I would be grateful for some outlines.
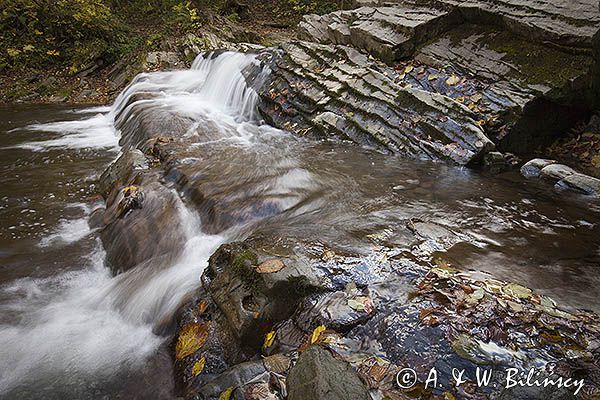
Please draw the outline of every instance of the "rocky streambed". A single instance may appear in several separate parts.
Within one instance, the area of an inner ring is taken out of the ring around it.
[[[119,135],[120,156],[97,179],[104,205],[90,212],[90,224],[100,236],[112,278],[102,283],[89,305],[102,304],[129,324],[152,332],[143,350],[163,348],[172,357],[176,396],[192,399],[592,399],[600,395],[598,270],[600,263],[600,205],[595,180],[544,158],[525,163],[532,151],[564,133],[578,121],[588,119],[598,104],[598,34],[600,11],[594,1],[406,1],[360,3],[355,9],[305,18],[299,27],[298,38],[277,48],[235,47],[243,52],[217,51],[200,55],[190,70],[139,74],[102,116]],[[487,382],[478,381],[482,370],[491,374]]]
[[[306,18],[299,27],[299,39],[275,49],[255,49],[251,55],[217,52],[200,56],[187,80],[182,72],[139,76],[117,101],[114,112],[124,154],[103,175],[102,186],[108,207],[97,212],[109,263],[114,272],[151,267],[186,241],[174,204],[181,200],[201,217],[201,231],[222,236],[224,243],[208,260],[197,289],[191,290],[174,327],[161,315],[154,328],[167,332],[175,329],[172,350],[178,392],[185,398],[253,399],[556,398],[592,398],[600,392],[597,345],[600,327],[592,292],[571,294],[565,281],[596,278],[598,213],[594,186],[587,191],[573,183],[568,187],[592,196],[554,192],[544,181],[524,180],[515,171],[496,176],[421,160],[509,170],[519,164],[515,151],[524,156],[562,133],[595,108],[593,41],[600,19],[596,3],[581,1],[576,7],[539,2],[420,2],[398,1]],[[534,161],[522,169],[527,176],[545,175],[550,161]],[[526,384],[507,385],[506,371],[516,369],[524,383],[528,371],[533,371]],[[223,120],[201,108],[219,105],[231,118]],[[486,385],[476,380],[483,367],[493,375]],[[206,74],[199,90],[193,84],[193,70]],[[559,232],[572,232],[575,241],[555,237]],[[464,381],[457,384],[456,371],[464,371]]]

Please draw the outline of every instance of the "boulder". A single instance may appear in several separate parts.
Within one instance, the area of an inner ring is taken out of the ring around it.
[[[575,170],[567,166],[560,164],[551,164],[541,169],[540,176],[547,179],[555,180],[561,180],[566,178],[571,175],[575,174],[576,172]]]
[[[600,179],[579,173],[574,173],[562,179],[556,184],[557,188],[564,189],[568,189],[590,195],[600,195]]]
[[[367,389],[351,366],[345,362],[334,358],[327,350],[320,346],[311,346],[301,354],[296,365],[291,370],[287,380],[289,400],[366,400],[370,399]]]
[[[556,163],[556,161],[552,160],[536,158],[531,160],[522,166],[520,170],[522,175],[528,178],[531,177],[538,177],[542,169],[548,165]]]
[[[274,257],[256,250],[262,247],[255,242],[251,243],[236,243],[223,245],[211,256],[208,267],[202,277],[203,285],[226,318],[230,328],[244,346],[258,348],[262,343],[266,328],[273,323],[287,319],[291,316],[302,299],[312,292],[322,290],[322,283],[309,264],[297,259],[291,254],[287,257]]]

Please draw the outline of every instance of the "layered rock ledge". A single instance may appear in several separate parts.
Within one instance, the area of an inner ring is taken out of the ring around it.
[[[532,5],[523,1],[434,1],[427,3],[401,0],[318,16],[306,16],[297,33],[301,41],[283,45],[280,52],[263,58],[273,71],[260,91],[262,115],[272,124],[302,134],[310,134],[321,137],[336,137],[411,157],[426,159],[446,159],[462,165],[481,161],[483,155],[494,148],[527,154],[542,145],[546,145],[587,115],[597,101],[598,45],[593,38],[600,27],[600,10],[594,0],[561,3],[542,1]]]

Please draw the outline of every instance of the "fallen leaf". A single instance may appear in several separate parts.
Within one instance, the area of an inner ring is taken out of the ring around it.
[[[456,398],[453,394],[449,392],[445,392],[444,395],[444,400],[456,400]]]
[[[202,315],[205,311],[208,306],[208,302],[206,300],[202,300],[198,305],[198,307],[197,305],[198,315]]]
[[[455,75],[451,75],[446,81],[446,84],[451,85],[455,85],[460,82],[460,78],[459,77]]]
[[[356,311],[362,312],[366,312],[368,314],[372,313],[373,308],[373,304],[369,296],[359,296],[353,299],[349,299],[348,302],[349,307],[350,307]]]
[[[477,93],[473,95],[469,98],[475,103],[478,103],[483,97],[484,96],[480,93]]]
[[[228,388],[220,394],[219,399],[220,400],[230,400],[230,399],[235,388],[234,387],[230,387]]]
[[[266,261],[262,263],[257,267],[256,266],[256,271],[259,273],[274,273],[279,271],[285,267],[285,265],[281,260],[277,259],[272,259]]]
[[[322,332],[326,330],[326,327],[323,325],[321,325],[316,328],[315,329],[311,335],[310,344],[312,344],[316,343],[319,339],[321,335]]]
[[[208,331],[210,326],[210,322],[205,323],[191,323],[185,326],[180,333],[176,347],[176,359],[180,360],[194,353],[203,346],[208,338]]]
[[[435,310],[430,308],[426,309],[421,309],[419,315],[421,320],[425,319],[425,318],[434,313]]]
[[[413,72],[414,67],[411,65],[407,66],[404,70],[405,75],[406,74],[411,72],[412,70]]]
[[[263,359],[263,363],[265,367],[268,371],[274,372],[280,374],[282,374],[288,370],[291,364],[291,359],[287,356],[283,354],[277,354],[270,356]]]
[[[268,348],[272,346],[274,342],[275,336],[276,338],[276,332],[274,331],[272,331],[266,334],[264,342],[263,347],[264,348]]]
[[[439,75],[435,74],[431,74],[430,76],[429,74],[428,80],[431,81],[435,80],[439,78]]]
[[[502,288],[502,292],[505,294],[522,299],[526,299],[531,297],[533,293],[532,293],[531,289],[525,287],[521,285],[514,283],[509,283]]]
[[[193,365],[192,370],[192,374],[194,377],[199,375],[203,371],[205,366],[206,360],[203,356],[202,358]]]

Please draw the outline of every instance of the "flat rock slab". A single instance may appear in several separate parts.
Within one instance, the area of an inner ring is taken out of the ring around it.
[[[423,2],[411,0],[385,2],[378,7],[365,6],[351,11],[340,11],[322,16],[314,15],[305,16],[298,28],[299,38],[323,43],[344,44],[351,44],[376,56],[383,56],[387,60],[409,56],[412,49],[450,26],[456,26],[465,22],[486,25],[495,25],[539,42],[551,42],[563,46],[591,49],[592,38],[600,25],[600,13],[596,0],[576,0],[542,1],[510,0],[506,1],[494,0],[436,0],[424,7]]]
[[[452,20],[449,16],[449,12],[439,9],[399,3],[395,5],[386,7],[362,7],[354,10],[336,12],[322,16],[314,15],[306,15],[298,28],[298,37],[303,40],[337,44],[352,45],[385,61],[390,62],[399,57],[410,55],[418,44],[433,37],[438,33],[446,29],[452,24],[460,21],[458,16]]]

